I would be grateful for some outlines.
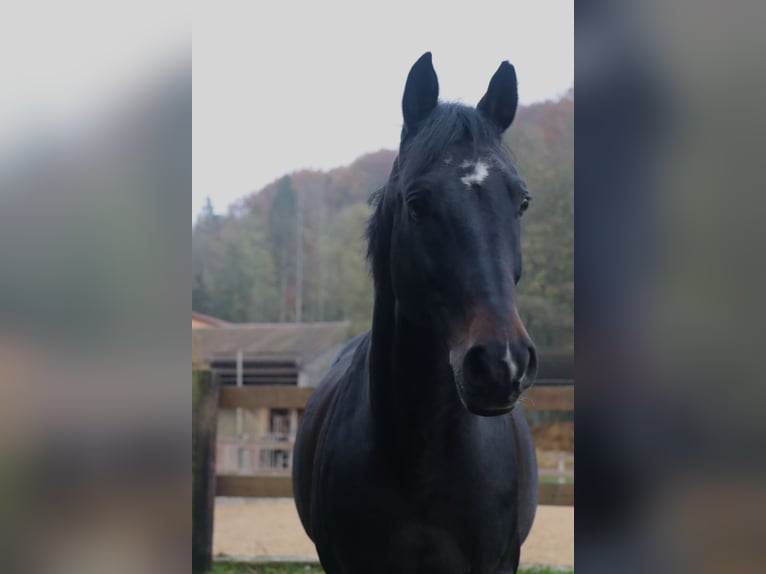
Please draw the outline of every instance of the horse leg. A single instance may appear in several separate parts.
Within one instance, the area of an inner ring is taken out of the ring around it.
[[[521,544],[518,531],[513,535],[505,554],[498,569],[491,574],[516,574],[518,569],[520,557],[520,550]]]

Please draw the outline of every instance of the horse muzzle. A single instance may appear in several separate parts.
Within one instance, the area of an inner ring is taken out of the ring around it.
[[[522,393],[534,383],[537,371],[537,355],[534,345],[526,336],[516,342],[505,342],[491,341],[477,342],[465,351],[457,350],[450,351],[450,360],[459,396],[466,408],[474,414],[485,416],[495,416],[507,413],[514,407]]]

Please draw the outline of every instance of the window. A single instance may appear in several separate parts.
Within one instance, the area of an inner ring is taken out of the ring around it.
[[[290,414],[288,409],[270,409],[270,419],[269,434],[271,439],[282,441],[288,440],[290,431]]]
[[[290,454],[288,451],[279,449],[262,449],[260,455],[259,466],[261,470],[271,471],[286,470],[290,470]]]

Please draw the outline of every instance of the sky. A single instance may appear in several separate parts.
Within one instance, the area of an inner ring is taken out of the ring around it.
[[[506,59],[516,66],[521,103],[557,98],[573,85],[573,2],[543,0],[462,2],[381,0],[375,3],[344,0],[260,2],[250,0],[194,1],[190,15],[188,2],[143,0],[115,5],[94,0],[73,0],[40,8],[33,0],[15,5],[0,22],[0,76],[4,82],[0,103],[0,160],[40,137],[85,131],[101,112],[138,92],[171,62],[187,57],[191,35],[193,82],[193,220],[209,195],[217,211],[224,213],[232,202],[288,173],[305,168],[326,169],[349,164],[362,154],[397,146],[401,123],[401,97],[408,69],[421,54],[431,50],[443,99],[475,104],[483,94],[494,71]]]
[[[442,99],[476,104],[501,61],[508,59],[516,67],[521,104],[557,98],[573,85],[574,18],[572,2],[538,0],[452,3],[441,1],[384,1],[369,3],[327,0],[309,3],[281,2],[244,2],[236,3],[202,2],[196,6],[193,34],[194,132],[194,164],[193,214],[197,214],[209,195],[217,212],[225,212],[230,203],[286,174],[304,168],[328,169],[348,164],[364,153],[397,147],[401,121],[401,97],[408,69],[423,52],[432,51]]]

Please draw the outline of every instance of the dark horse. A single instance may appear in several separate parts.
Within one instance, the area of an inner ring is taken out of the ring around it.
[[[367,233],[375,294],[372,329],[346,345],[309,401],[295,447],[293,479],[295,501],[304,528],[315,543],[322,565],[329,574],[402,573],[511,573],[517,570],[521,545],[531,528],[537,503],[536,461],[531,437],[521,408],[515,408],[522,392],[532,384],[537,370],[536,351],[521,321],[515,303],[515,285],[521,277],[520,218],[530,202],[527,190],[500,139],[518,108],[515,68],[503,61],[476,108],[438,101],[438,81],[428,52],[415,63],[408,76],[403,97],[403,127],[400,148],[387,184],[377,194]]]

